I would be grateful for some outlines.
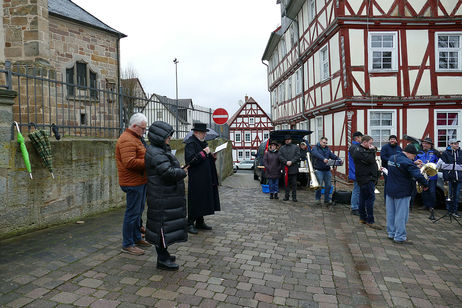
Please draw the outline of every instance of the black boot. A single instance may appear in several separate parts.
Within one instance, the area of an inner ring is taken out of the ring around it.
[[[283,197],[283,201],[288,201],[289,199],[289,194],[285,194],[284,199]]]
[[[273,193],[270,193],[270,199],[271,199],[275,198],[273,197]]]
[[[274,195],[274,199],[279,199],[278,194],[279,193],[275,193]]]
[[[434,214],[434,209],[432,208],[430,208],[430,214],[428,218],[429,219],[433,221],[434,220],[436,220]]]
[[[175,271],[179,269],[179,265],[175,263],[174,262],[176,258],[175,256],[171,256],[166,248],[158,246],[156,246],[157,258],[157,268],[160,269],[166,270]]]

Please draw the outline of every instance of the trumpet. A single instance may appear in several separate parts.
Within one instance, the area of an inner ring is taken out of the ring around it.
[[[310,176],[310,189],[312,189],[316,190],[320,189],[320,186],[316,176],[314,170],[311,159],[311,155],[308,151],[307,153],[307,157],[308,169]]]
[[[427,180],[431,177],[436,175],[438,173],[437,166],[435,163],[425,163],[420,169],[421,174],[425,177],[426,181]],[[422,193],[423,189],[423,188],[417,181],[416,184],[416,188],[418,193]]]

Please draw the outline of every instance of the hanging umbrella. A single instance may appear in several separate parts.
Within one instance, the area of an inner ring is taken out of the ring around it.
[[[53,179],[54,179],[53,169],[52,166],[53,158],[51,150],[51,145],[49,139],[49,133],[44,130],[36,130],[28,135],[31,141],[31,142],[38,154],[41,158],[44,165],[50,172]]]
[[[20,131],[18,123],[15,120],[14,124],[16,125],[17,131],[17,140],[20,145],[20,147],[25,165],[28,172],[29,172],[30,178],[31,179],[33,179],[31,171],[31,166],[29,156],[29,154],[25,145],[24,137],[23,136]]]
[[[205,141],[209,141],[217,138],[220,135],[217,132],[212,129],[211,130],[209,127],[208,132],[206,132]],[[193,134],[193,131],[190,131],[183,140],[183,142],[187,142],[185,141],[190,138]]]

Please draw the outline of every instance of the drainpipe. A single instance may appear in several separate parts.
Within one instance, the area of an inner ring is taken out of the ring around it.
[[[267,87],[268,92],[270,92],[270,115],[271,119],[273,118],[272,115],[272,107],[271,94],[269,86],[269,65],[264,62],[264,60],[261,60],[262,64],[266,66],[267,68],[267,85],[268,89]]]

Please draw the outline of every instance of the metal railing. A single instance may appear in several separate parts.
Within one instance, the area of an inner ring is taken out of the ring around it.
[[[89,80],[93,86],[85,85],[86,81],[77,80],[77,84],[67,82],[64,75],[52,70],[36,66],[18,65],[12,66],[10,62],[6,60],[4,68],[0,68],[0,87],[16,91],[17,95],[13,108],[14,120],[17,121],[23,133],[30,133],[34,128],[49,129],[52,133],[52,127],[56,127],[61,135],[68,136],[80,136],[110,138],[117,138],[128,125],[128,120],[134,112],[142,112],[148,117],[148,125],[157,120],[168,122],[175,130],[178,117],[178,129],[177,138],[184,138],[191,129],[194,122],[202,122],[220,132],[223,137],[227,138],[227,127],[225,130],[212,124],[212,109],[206,108],[177,105],[175,100],[160,101],[156,95],[151,96],[130,91],[121,87],[115,90],[115,84],[93,80]],[[11,138],[14,139],[14,131],[12,126]]]

